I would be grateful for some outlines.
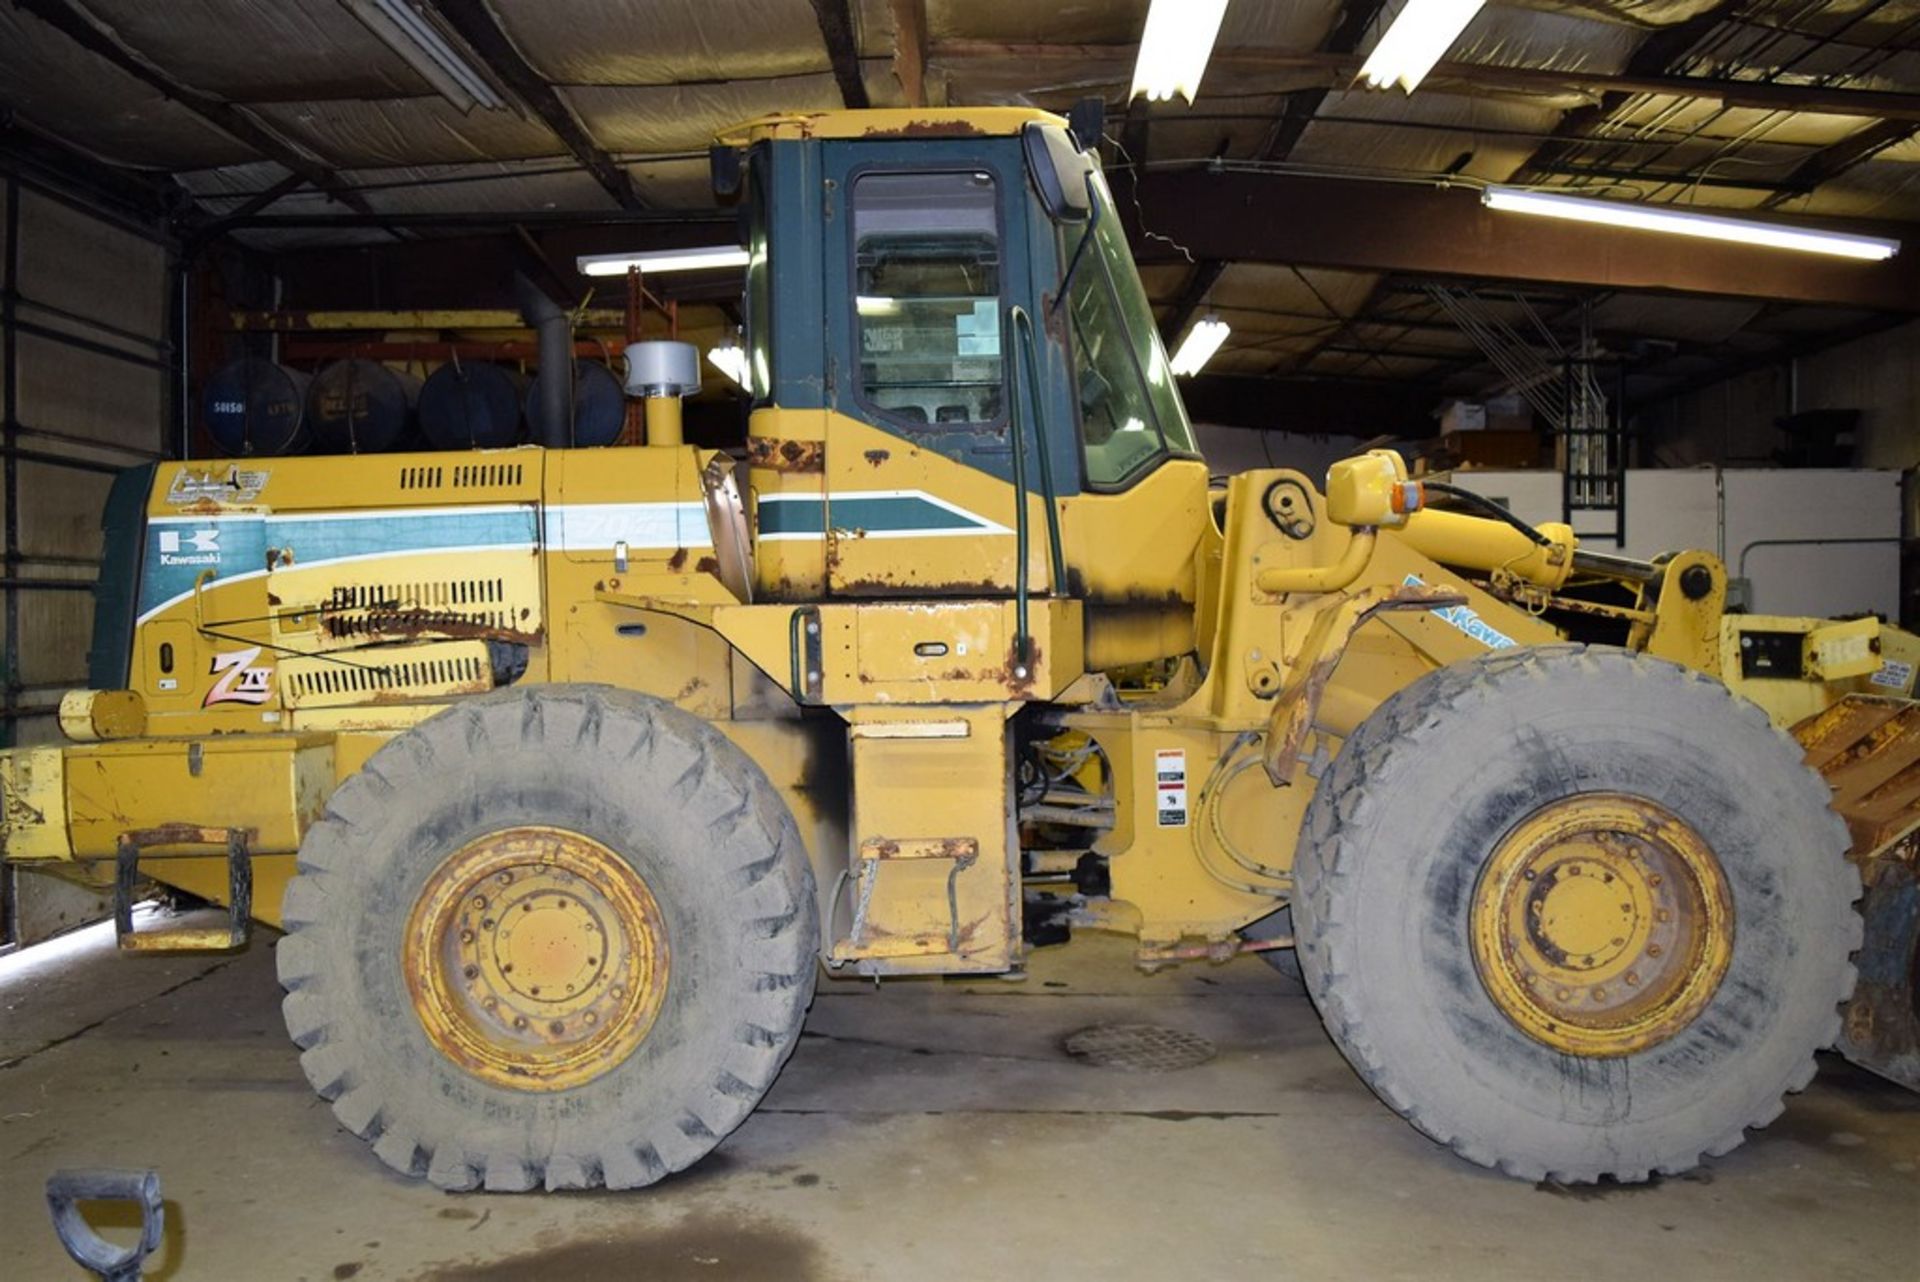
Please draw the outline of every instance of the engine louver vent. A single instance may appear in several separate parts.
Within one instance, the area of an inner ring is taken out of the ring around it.
[[[457,658],[402,662],[376,665],[359,662],[331,665],[320,669],[299,672],[292,677],[290,685],[297,699],[318,695],[357,694],[425,686],[440,687],[478,683],[490,678],[483,654]]]
[[[495,673],[486,641],[469,640],[422,643],[357,652],[345,661],[314,655],[287,656],[279,665],[283,697],[293,709],[353,706],[399,699],[433,699],[487,691],[494,687]]]
[[[364,638],[385,634],[417,635],[436,632],[484,630],[512,631],[516,621],[507,601],[506,583],[501,577],[392,584],[355,584],[335,587],[318,611],[323,631],[336,638]]]
[[[485,463],[481,464],[437,465],[411,465],[402,467],[399,472],[399,488],[404,491],[448,488],[450,474],[452,488],[466,489],[519,487],[524,479],[524,465],[520,463]]]
[[[518,463],[491,463],[487,464],[456,465],[452,469],[454,488],[488,488],[517,486],[521,483],[523,475],[523,465]]]

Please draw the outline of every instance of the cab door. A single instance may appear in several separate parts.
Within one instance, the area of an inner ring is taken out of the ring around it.
[[[1015,590],[1016,518],[1008,379],[1007,309],[1016,304],[1031,312],[1026,186],[1016,139],[827,143],[824,158],[825,297],[828,358],[826,480],[827,591],[840,597],[1010,595]],[[1036,592],[1048,588],[1044,516],[1033,461],[1043,435],[1042,424],[1024,423],[1029,457],[1029,583]]]

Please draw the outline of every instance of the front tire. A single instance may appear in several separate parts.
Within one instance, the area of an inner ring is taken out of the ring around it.
[[[1346,743],[1308,810],[1293,906],[1306,984],[1336,1043],[1370,1087],[1414,1125],[1468,1159],[1523,1178],[1578,1182],[1678,1173],[1738,1146],[1747,1128],[1766,1125],[1814,1074],[1813,1052],[1834,1042],[1861,931],[1846,832],[1794,743],[1719,683],[1672,664],[1610,649],[1567,646],[1497,653],[1432,673],[1393,696]]]
[[[817,928],[811,871],[791,815],[759,768],[714,728],[658,700],[611,688],[555,686],[482,697],[447,710],[394,739],[337,790],[303,844],[283,908],[287,935],[277,950],[284,1014],[307,1076],[341,1122],[395,1169],[448,1189],[627,1188],[649,1184],[698,1160],[750,1114],[795,1045],[816,978]]]

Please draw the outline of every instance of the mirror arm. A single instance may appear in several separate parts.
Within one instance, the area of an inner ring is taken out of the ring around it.
[[[1090,170],[1085,177],[1090,212],[1087,226],[1070,260],[1066,271],[1062,277],[1059,290],[1049,307],[1049,312],[1057,312],[1068,295],[1072,281],[1082,261],[1085,252],[1093,237],[1101,216],[1101,208],[1094,185],[1094,175]]]

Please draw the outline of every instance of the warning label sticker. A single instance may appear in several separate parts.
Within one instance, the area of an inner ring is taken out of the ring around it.
[[[1156,764],[1157,820],[1158,826],[1186,826],[1188,818],[1187,774],[1184,750],[1157,750],[1155,754]]]
[[[1911,687],[1914,677],[1914,665],[1889,659],[1883,662],[1881,666],[1869,679],[1873,685],[1905,691]]]

